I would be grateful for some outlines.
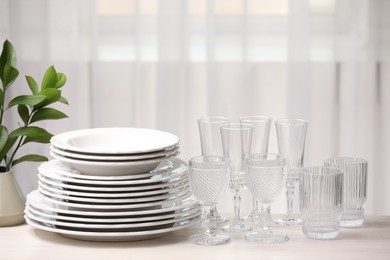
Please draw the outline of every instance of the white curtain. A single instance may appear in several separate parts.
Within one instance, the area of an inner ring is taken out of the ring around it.
[[[287,117],[308,119],[309,123],[304,165],[320,165],[325,158],[332,156],[354,156],[366,158],[369,162],[367,214],[390,214],[390,166],[387,162],[390,152],[390,18],[390,1],[382,0],[120,0],[0,0],[0,40],[10,39],[18,53],[18,65],[22,75],[31,75],[40,79],[48,66],[52,65],[69,77],[63,91],[70,103],[70,107],[61,107],[70,116],[68,120],[47,122],[45,126],[55,133],[82,128],[120,126],[155,128],[177,134],[181,140],[181,158],[185,160],[201,152],[196,119],[202,116],[227,116],[235,120],[244,115],[267,115],[275,119]],[[36,164],[26,164],[14,170],[25,194],[37,187]],[[21,76],[14,86],[13,93],[28,93],[27,85]],[[274,208],[274,212],[284,212],[285,196],[281,195]],[[226,201],[222,202],[220,211],[232,212],[231,197],[227,196]],[[269,151],[276,152],[276,138],[273,126]],[[250,208],[250,196],[244,197],[244,215]],[[28,147],[48,154],[49,146]],[[16,124],[17,117],[8,117],[6,121]]]

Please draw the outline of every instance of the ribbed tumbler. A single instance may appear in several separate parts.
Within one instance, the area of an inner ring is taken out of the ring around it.
[[[341,216],[343,211],[343,172],[340,168],[323,167],[319,166],[317,167],[312,167],[304,168],[299,177],[300,197],[300,207],[302,219],[302,231],[308,238],[319,239],[335,239],[339,233]]]
[[[363,159],[359,158],[347,157],[336,157],[325,160],[324,165],[327,166],[336,167],[342,169],[344,172],[344,190],[343,194],[344,204],[344,211],[341,220],[341,227],[356,227],[361,226],[364,222],[364,210],[365,204],[367,197],[367,161]]]

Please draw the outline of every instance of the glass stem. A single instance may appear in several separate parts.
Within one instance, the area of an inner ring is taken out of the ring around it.
[[[241,198],[240,193],[239,191],[235,191],[234,194],[234,211],[235,217],[234,222],[239,223],[240,221],[240,208]]]
[[[215,219],[215,211],[216,205],[205,205],[203,211],[203,222],[204,234],[208,236],[214,236],[217,225]]]
[[[268,231],[270,228],[272,224],[273,220],[270,213],[271,209],[271,204],[260,204],[260,218],[259,220],[262,227],[264,231]]]
[[[287,204],[287,208],[286,219],[288,220],[293,218],[293,208],[294,190],[294,185],[290,184],[287,184],[286,189]]]

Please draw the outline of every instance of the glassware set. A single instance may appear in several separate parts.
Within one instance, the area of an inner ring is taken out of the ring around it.
[[[354,227],[361,226],[364,221],[364,206],[366,199],[367,173],[367,160],[349,157],[340,157],[330,158],[324,161],[323,166],[307,167],[303,166],[305,143],[308,122],[301,119],[282,119],[275,121],[278,150],[277,154],[268,153],[268,145],[271,123],[271,118],[260,116],[241,117],[239,123],[231,123],[227,117],[210,117],[200,118],[198,122],[202,152],[202,156],[194,157],[189,160],[189,177],[191,189],[194,195],[204,207],[204,233],[191,236],[190,240],[194,243],[200,245],[220,245],[229,243],[230,239],[227,235],[215,235],[217,227],[228,233],[245,233],[245,240],[264,243],[277,243],[289,240],[286,234],[271,230],[271,226],[275,223],[285,226],[294,226],[302,224],[302,231],[308,238],[321,239],[332,239],[338,236],[340,227]],[[234,208],[234,219],[228,221],[217,213],[216,205],[228,186],[233,194]],[[274,221],[271,216],[271,205],[284,188],[286,188],[287,206],[287,214],[280,219]],[[252,195],[252,209],[249,215],[243,219],[240,217],[241,194],[244,189],[248,189]],[[293,200],[295,188],[299,188],[299,199],[302,220],[293,215]],[[252,230],[250,223],[258,223],[261,228]]]

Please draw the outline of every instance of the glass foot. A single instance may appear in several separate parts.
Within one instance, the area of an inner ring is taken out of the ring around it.
[[[252,230],[252,227],[248,225],[247,225],[240,221],[241,222],[234,221],[230,221],[229,223],[221,228],[223,231],[231,233],[246,232]]]
[[[230,237],[223,235],[213,235],[199,234],[195,234],[197,235],[193,235],[189,238],[192,243],[197,245],[208,246],[214,246],[227,244],[231,242],[231,241]]]
[[[285,217],[282,218],[275,221],[275,223],[276,223],[283,226],[294,226],[301,225],[302,223],[302,219],[297,218],[293,217],[289,218]]]
[[[245,236],[246,240],[254,242],[265,243],[278,243],[288,241],[289,239],[287,235],[280,232],[268,230],[266,231],[262,230],[260,231],[256,231],[248,232]]]

